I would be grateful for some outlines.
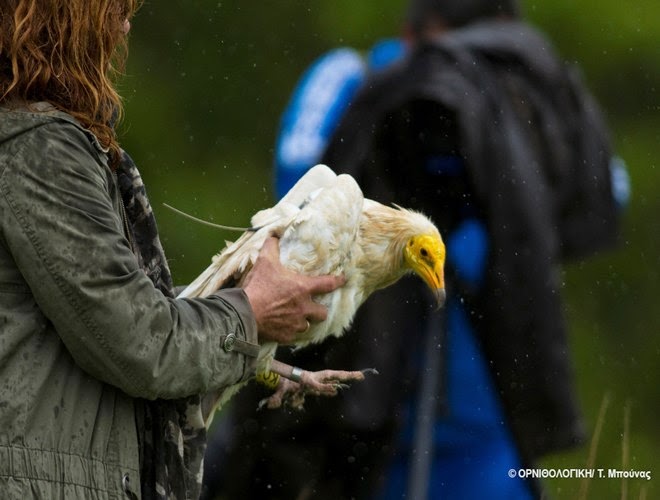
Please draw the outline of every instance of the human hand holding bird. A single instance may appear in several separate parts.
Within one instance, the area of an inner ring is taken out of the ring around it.
[[[330,275],[313,277],[296,273],[283,266],[280,262],[279,241],[276,237],[269,237],[265,241],[252,270],[247,274],[243,287],[248,298],[255,316],[258,328],[260,341],[273,342],[286,345],[294,343],[298,333],[307,331],[312,323],[318,323],[326,319],[328,312],[326,307],[313,301],[313,296],[332,292],[346,282],[343,276],[334,276]]]
[[[355,180],[347,175],[337,175],[325,165],[317,165],[308,171],[274,207],[260,211],[252,219],[253,227],[214,258],[212,263],[179,297],[205,296],[225,286],[242,286],[262,317],[260,321],[271,326],[260,325],[261,345],[258,361],[257,375],[273,372],[281,376],[278,389],[267,406],[276,406],[292,394],[309,392],[332,396],[346,381],[363,379],[364,373],[333,370],[308,373],[273,360],[278,343],[292,343],[299,347],[320,342],[330,335],[339,336],[348,328],[358,308],[371,293],[394,283],[406,273],[416,273],[428,285],[440,305],[444,302],[444,272],[445,248],[437,228],[425,215],[398,207],[389,207],[365,198]],[[292,273],[284,273],[280,290],[274,290],[266,281],[279,275],[268,272],[276,269],[277,242],[272,236],[279,237],[279,262]],[[218,404],[224,403],[236,390],[223,392]],[[281,377],[293,378],[293,384],[283,381]],[[345,285],[338,287],[340,280],[345,278]],[[312,296],[318,305],[310,304]],[[289,289],[290,295],[279,293]],[[292,340],[292,332],[299,332]]]

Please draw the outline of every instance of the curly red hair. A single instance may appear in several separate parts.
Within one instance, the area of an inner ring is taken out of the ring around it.
[[[45,101],[73,116],[96,135],[102,145],[109,148],[113,166],[118,162],[120,150],[112,123],[122,115],[122,101],[114,86],[115,78],[123,71],[127,53],[127,35],[124,29],[125,20],[131,18],[142,0],[3,0],[3,7],[0,11],[0,104],[17,101],[30,102]]]

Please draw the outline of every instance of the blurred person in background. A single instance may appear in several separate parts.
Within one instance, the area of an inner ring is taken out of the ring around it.
[[[541,484],[509,475],[509,470],[535,466],[542,456],[582,444],[586,433],[576,398],[561,298],[560,263],[585,257],[616,244],[619,212],[629,191],[624,166],[612,154],[607,128],[596,103],[581,81],[576,68],[564,64],[542,34],[522,20],[516,0],[411,0],[401,41],[379,42],[365,59],[353,49],[338,49],[323,56],[303,76],[283,116],[276,152],[276,190],[280,197],[307,169],[318,161],[355,176],[367,197],[413,207],[429,214],[440,227],[447,244],[448,303],[442,315],[432,313],[432,299],[411,279],[375,295],[361,308],[351,333],[321,346],[282,356],[309,367],[331,364],[348,369],[376,367],[381,376],[346,391],[335,401],[311,401],[303,412],[253,412],[263,393],[254,387],[239,396],[233,409],[220,424],[206,460],[207,498],[308,498],[412,498],[540,498]]]
[[[113,84],[124,63],[130,22],[139,0],[4,0],[0,15],[0,481],[0,496],[4,499],[99,498],[190,499],[199,497],[206,433],[201,397],[254,376],[259,341],[290,342],[313,321],[322,321],[328,312],[311,297],[342,285],[341,277],[301,277],[280,266],[277,239],[268,240],[243,288],[220,290],[205,298],[177,301],[153,214],[139,172],[129,156],[121,149],[114,128],[123,106]]]

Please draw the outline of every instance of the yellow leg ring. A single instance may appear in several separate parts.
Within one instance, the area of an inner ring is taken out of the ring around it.
[[[257,382],[263,385],[272,390],[275,390],[278,386],[280,378],[280,375],[274,372],[270,371],[268,372],[257,373],[255,378]]]

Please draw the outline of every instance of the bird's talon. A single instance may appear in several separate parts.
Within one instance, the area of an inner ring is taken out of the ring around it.
[[[267,407],[268,402],[269,398],[264,398],[260,400],[257,407],[257,411],[260,411]]]
[[[368,368],[360,370],[364,375],[371,374],[375,375],[379,375],[379,373],[377,369],[373,368]]]

